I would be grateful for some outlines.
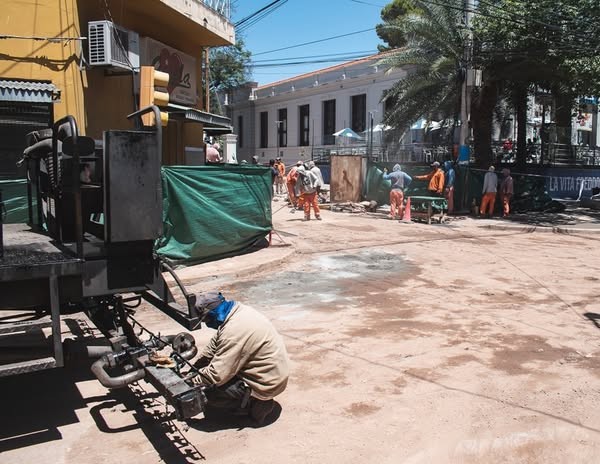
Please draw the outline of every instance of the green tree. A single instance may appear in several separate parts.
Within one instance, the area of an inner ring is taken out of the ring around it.
[[[391,49],[403,47],[406,43],[406,39],[402,31],[402,28],[398,26],[408,14],[418,14],[419,10],[413,0],[394,0],[384,7],[381,12],[381,18],[383,23],[376,25],[376,32],[380,39],[388,45],[378,45],[379,52],[387,51]]]
[[[551,91],[555,99],[557,125],[563,129],[558,131],[559,143],[569,144],[571,140],[571,114],[578,95],[595,94],[599,91],[600,62],[597,57],[600,43],[598,36],[599,8],[593,6],[594,0],[583,0],[579,2],[560,0],[481,0],[475,20],[475,65],[484,69],[485,87],[477,92],[472,113],[477,118],[472,118],[475,135],[476,151],[485,156],[490,152],[491,132],[486,129],[491,126],[494,106],[500,98],[510,103],[517,116],[518,125],[517,150],[517,163],[524,163],[526,155],[527,97],[536,86]],[[481,99],[484,94],[489,94],[492,87],[497,98]]]
[[[245,83],[251,78],[251,68],[250,64],[251,52],[246,49],[243,39],[238,39],[234,45],[225,47],[213,48],[210,51],[210,78],[209,87],[211,99],[211,107],[221,114],[223,113],[221,103],[224,96],[228,91]]]
[[[406,14],[399,18],[393,18],[383,24],[388,33],[388,37],[403,37],[405,42],[403,47],[391,51],[383,56],[380,63],[393,68],[402,68],[407,70],[407,76],[396,83],[384,94],[384,99],[390,99],[394,102],[391,108],[384,116],[384,122],[394,127],[403,128],[422,117],[433,119],[456,117],[459,106],[458,98],[463,74],[462,68],[463,44],[466,38],[466,32],[461,25],[462,12],[456,7],[461,4],[461,0],[448,0],[446,4],[415,0],[413,4],[416,12]]]

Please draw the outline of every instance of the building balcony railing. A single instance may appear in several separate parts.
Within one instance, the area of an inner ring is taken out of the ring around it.
[[[195,0],[199,3],[202,4],[229,20],[231,16],[231,7],[230,0]]]

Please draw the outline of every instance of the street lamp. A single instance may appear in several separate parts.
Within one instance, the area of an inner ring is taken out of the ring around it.
[[[277,148],[276,153],[276,158],[279,157],[279,153],[280,137],[280,124],[284,122],[280,120],[277,120],[275,121],[276,125],[276,144]]]

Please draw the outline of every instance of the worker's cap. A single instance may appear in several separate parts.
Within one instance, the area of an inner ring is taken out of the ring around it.
[[[195,308],[201,320],[212,310],[218,307],[225,299],[221,293],[212,291],[204,293],[196,294]]]
[[[252,159],[257,160],[258,160],[258,156],[256,155],[255,154],[252,158]]]
[[[282,158],[278,157],[277,156],[276,161],[280,161],[281,159]]]
[[[303,161],[299,160],[300,161],[297,161],[296,165],[299,166],[304,164]]]
[[[441,164],[437,161],[435,161],[430,165],[433,167],[439,167],[440,165]]]
[[[494,166],[490,166],[488,170],[493,172],[494,170],[495,172],[495,167]]]
[[[310,160],[308,164],[309,168],[311,168],[315,167],[315,165],[314,161]]]

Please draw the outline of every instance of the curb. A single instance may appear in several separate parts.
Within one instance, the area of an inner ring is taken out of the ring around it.
[[[481,228],[494,230],[517,231],[525,233],[532,233],[536,232],[541,233],[574,234],[578,233],[595,234],[600,234],[600,228],[589,228],[574,226],[544,226],[504,225],[496,225],[491,224],[479,226]]]
[[[222,271],[218,269],[213,269],[209,270],[203,269],[198,269],[198,274],[193,273],[194,266],[185,267],[189,275],[178,276],[183,285],[189,286],[197,284],[201,281],[215,281],[221,278],[236,279],[245,277],[275,268],[280,265],[289,261],[290,256],[297,252],[295,246],[290,246],[287,252],[280,256],[272,258],[238,270],[232,269]],[[167,285],[172,286],[175,280],[169,275],[165,273],[165,278]],[[219,261],[215,261],[210,263],[204,263],[196,266],[201,266],[207,264],[211,264],[215,265]],[[235,259],[235,256],[227,259]]]

